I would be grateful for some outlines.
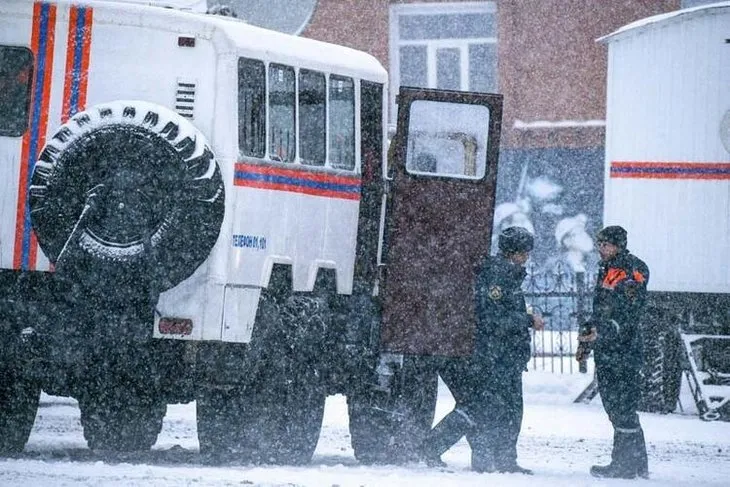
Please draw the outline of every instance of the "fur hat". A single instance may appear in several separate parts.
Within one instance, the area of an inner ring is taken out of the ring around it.
[[[534,237],[528,230],[522,227],[514,226],[502,230],[498,237],[498,247],[502,252],[507,254],[525,252],[530,252],[534,246]]]
[[[617,226],[608,226],[599,231],[596,237],[596,243],[606,242],[614,245],[622,249],[627,248],[627,231],[623,227],[615,225]]]

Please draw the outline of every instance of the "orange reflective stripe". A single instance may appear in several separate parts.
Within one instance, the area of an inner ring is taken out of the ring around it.
[[[645,278],[639,271],[635,270],[633,273],[633,280],[637,281],[637,282],[641,283],[645,282],[646,279]]]
[[[627,278],[627,274],[623,269],[617,268],[610,268],[607,272],[602,283],[603,287],[609,288],[613,289],[619,282]]]

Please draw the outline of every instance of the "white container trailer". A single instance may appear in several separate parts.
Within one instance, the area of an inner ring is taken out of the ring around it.
[[[628,231],[630,249],[648,263],[651,271],[649,316],[651,335],[667,338],[677,324],[683,333],[730,335],[730,1],[650,17],[625,26],[601,39],[608,47],[608,60],[604,224],[622,224]],[[664,364],[657,375],[668,375],[671,350],[658,339],[652,359]],[[721,346],[715,353],[715,363],[726,354]],[[722,364],[716,363],[713,368],[721,374]],[[673,409],[674,403],[669,401],[667,409]]]

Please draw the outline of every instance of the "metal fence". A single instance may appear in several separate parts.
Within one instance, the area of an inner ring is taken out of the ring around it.
[[[528,273],[523,285],[523,289],[527,303],[538,313],[542,315],[545,321],[545,330],[533,332],[532,349],[532,358],[528,367],[535,370],[543,370],[558,373],[566,373],[585,372],[585,365],[564,358],[574,356],[577,343],[578,326],[590,317],[595,274],[575,272],[561,261],[549,266],[530,265],[527,269]]]

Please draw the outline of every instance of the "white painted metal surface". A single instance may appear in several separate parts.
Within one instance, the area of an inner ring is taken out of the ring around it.
[[[195,101],[185,101],[186,109],[193,108],[191,121],[208,139],[220,164],[226,190],[226,211],[220,236],[207,261],[187,280],[162,295],[157,308],[163,316],[193,320],[192,334],[174,338],[248,341],[261,288],[267,285],[273,263],[291,263],[295,291],[311,290],[319,267],[336,269],[338,293],[351,293],[360,190],[359,143],[355,144],[357,166],[351,171],[339,171],[291,163],[238,157],[238,57],[245,57],[354,78],[355,94],[355,134],[360,134],[359,97],[360,79],[387,84],[387,72],[373,56],[353,49],[257,28],[236,19],[131,3],[61,0],[51,3],[10,0],[0,3],[0,45],[28,47],[43,64],[36,65],[36,75],[42,71],[45,77],[32,101],[30,129],[21,137],[0,137],[0,268],[46,272],[51,266],[31,236],[30,225],[16,224],[28,220],[24,186],[46,139],[72,114],[91,106],[118,99],[141,100],[174,109],[180,80],[195,83]],[[268,184],[241,183],[264,167]],[[193,45],[180,45],[180,37],[187,39]],[[24,144],[36,148],[23,153]]]
[[[649,288],[654,291],[730,293],[730,154],[727,141],[728,129],[723,127],[730,113],[730,1],[670,13],[635,22],[601,39],[608,47],[608,76],[604,224],[622,224],[628,231],[630,249],[647,262],[652,271]]]

